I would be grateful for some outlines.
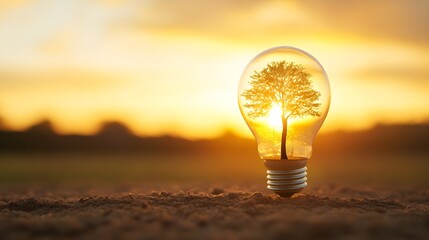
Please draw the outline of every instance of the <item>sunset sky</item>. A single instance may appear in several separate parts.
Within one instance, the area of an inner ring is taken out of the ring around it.
[[[128,124],[133,131],[140,135],[162,135],[167,134],[194,139],[216,137],[229,129],[243,136],[250,136],[250,132],[244,122],[237,106],[237,87],[242,72],[250,60],[260,52],[272,47],[285,45],[297,47],[311,53],[324,67],[330,80],[332,96],[331,108],[322,131],[365,129],[379,123],[415,123],[429,121],[429,1],[339,1],[269,1],[219,0],[215,1],[113,0],[11,0],[0,2],[0,118],[8,128],[20,130],[43,119],[50,119],[59,133],[94,133],[103,120],[117,120]]]

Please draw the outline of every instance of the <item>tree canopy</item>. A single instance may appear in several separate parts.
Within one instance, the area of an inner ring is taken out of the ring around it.
[[[247,100],[243,106],[250,110],[248,114],[250,118],[262,117],[268,114],[274,104],[278,104],[282,111],[282,119],[295,118],[301,118],[307,116],[320,116],[319,108],[320,104],[318,101],[321,93],[313,89],[312,81],[310,80],[311,76],[302,65],[293,62],[279,61],[273,61],[260,71],[255,71],[251,76],[250,85],[252,86],[241,94]]]

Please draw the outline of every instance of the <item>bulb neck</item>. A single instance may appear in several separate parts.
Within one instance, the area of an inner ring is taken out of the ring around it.
[[[306,176],[307,174],[306,169],[307,160],[306,159],[302,160],[264,160],[264,163],[267,169],[267,188],[282,197],[288,198],[297,193],[307,186],[307,180]]]

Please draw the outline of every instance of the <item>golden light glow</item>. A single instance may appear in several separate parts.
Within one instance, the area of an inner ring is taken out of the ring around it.
[[[330,80],[332,93],[331,110],[321,131],[368,128],[377,123],[420,122],[429,119],[427,97],[429,93],[429,69],[427,37],[427,13],[419,10],[428,8],[429,2],[388,4],[347,2],[339,9],[335,4],[299,1],[284,4],[277,1],[257,1],[243,5],[237,1],[175,1],[167,3],[163,1],[42,1],[20,0],[0,5],[0,120],[13,129],[24,129],[42,117],[52,119],[57,129],[63,133],[92,133],[97,130],[98,123],[106,119],[123,121],[139,134],[157,135],[172,134],[188,138],[218,137],[228,128],[243,136],[251,136],[236,107],[236,85],[245,66],[258,52],[275,46],[286,45],[296,46],[314,55],[324,67]],[[267,121],[275,126],[280,126],[275,109]],[[340,13],[343,21],[336,21]],[[409,19],[398,24],[401,19]],[[350,16],[344,13],[354,12]]]
[[[281,130],[282,128],[282,123],[281,119],[282,111],[281,107],[277,104],[273,104],[271,109],[268,114],[266,118],[268,122],[272,129],[273,128],[277,130]]]

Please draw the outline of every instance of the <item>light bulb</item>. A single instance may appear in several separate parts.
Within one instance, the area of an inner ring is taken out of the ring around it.
[[[316,135],[323,123],[329,110],[330,100],[330,90],[328,78],[321,64],[311,55],[299,49],[292,47],[276,47],[264,51],[251,60],[243,72],[239,85],[238,94],[239,107],[243,117],[254,136],[257,143],[259,156],[263,159],[267,170],[267,188],[284,197],[290,197],[307,186],[306,169],[307,160],[312,156],[312,145]]]

